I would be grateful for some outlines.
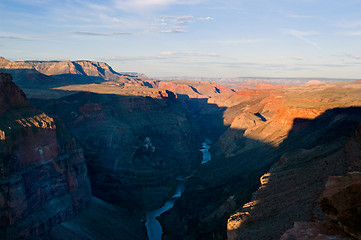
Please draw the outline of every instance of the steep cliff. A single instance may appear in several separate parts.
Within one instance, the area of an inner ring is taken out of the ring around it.
[[[88,204],[91,195],[86,166],[82,151],[71,136],[57,119],[52,118],[28,104],[22,91],[13,83],[10,74],[0,74],[0,187],[0,239],[27,239],[31,237],[44,235],[50,231],[51,227],[72,217]]]

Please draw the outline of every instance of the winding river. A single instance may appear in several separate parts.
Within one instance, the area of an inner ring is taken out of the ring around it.
[[[147,230],[148,239],[151,240],[161,240],[162,233],[162,228],[159,222],[156,218],[173,207],[174,205],[175,200],[181,197],[181,196],[184,191],[185,186],[185,182],[188,177],[186,178],[177,178],[178,183],[177,188],[175,193],[170,200],[169,200],[160,208],[153,211],[149,212],[146,213],[146,221],[145,225]],[[201,151],[203,156],[202,163],[203,164],[211,160],[211,155],[209,151],[211,142],[209,139],[205,139],[205,140],[202,144],[202,148],[199,150]]]

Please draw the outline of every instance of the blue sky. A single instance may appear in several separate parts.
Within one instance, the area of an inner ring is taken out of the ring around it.
[[[308,77],[361,78],[361,0],[177,0],[61,0],[0,0],[0,55],[10,60],[77,60],[84,59],[107,62],[117,71],[132,71],[144,73],[151,77],[191,76],[201,77]]]

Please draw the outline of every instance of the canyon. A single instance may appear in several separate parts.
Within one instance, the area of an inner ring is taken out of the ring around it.
[[[0,72],[12,73],[14,84],[9,74],[1,74],[0,102],[1,130],[1,218],[0,233],[4,239],[18,239],[37,236],[46,239],[147,239],[145,225],[147,213],[159,208],[172,198],[178,186],[177,178],[187,176],[184,193],[174,201],[174,206],[158,217],[163,229],[163,239],[281,239],[292,239],[313,226],[317,229],[330,217],[322,233],[329,232],[336,220],[344,227],[336,231],[346,238],[359,238],[359,226],[352,225],[360,215],[345,214],[340,217],[333,216],[320,198],[330,176],[343,176],[349,172],[360,172],[361,82],[314,82],[296,86],[262,84],[248,89],[242,87],[237,91],[212,81],[195,81],[150,79],[139,73],[118,73],[105,63],[86,61],[31,61],[13,62],[0,58]],[[210,147],[211,161],[202,161],[201,146],[206,137]],[[23,88],[23,93],[15,84]]]

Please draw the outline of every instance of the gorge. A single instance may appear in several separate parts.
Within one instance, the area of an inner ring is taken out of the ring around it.
[[[182,194],[184,191],[185,185],[185,181],[191,177],[193,176],[191,175],[183,178],[177,178],[178,183],[175,194],[173,195],[171,199],[166,202],[162,207],[153,211],[146,213],[146,219],[147,219],[145,224],[147,229],[148,235],[149,240],[161,240],[162,234],[162,229],[160,224],[156,218],[173,207],[176,200],[176,199],[180,198]],[[202,153],[202,164],[203,164],[211,160],[211,155],[209,151],[211,142],[209,139],[205,139],[200,150]]]
[[[159,239],[163,232],[163,239],[284,239],[302,226],[301,222],[312,222],[326,221],[330,213],[321,211],[318,202],[329,176],[342,176],[350,172],[361,172],[360,135],[361,113],[361,81],[291,86],[269,86],[264,84],[254,89],[233,90],[213,82],[162,81],[148,78],[140,74],[117,73],[106,64],[88,61],[12,62],[0,58],[0,71],[10,74],[1,74],[0,119],[1,158],[0,205],[0,232],[2,239],[40,238],[47,239]],[[359,230],[347,221],[342,218],[332,217],[347,226],[345,237],[356,238]]]

